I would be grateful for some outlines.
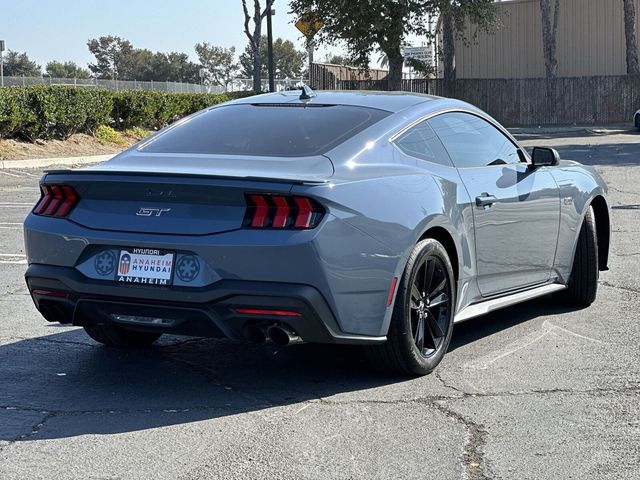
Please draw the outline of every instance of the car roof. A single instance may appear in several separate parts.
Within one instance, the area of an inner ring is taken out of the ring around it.
[[[356,106],[380,109],[395,113],[409,107],[422,103],[435,100],[441,97],[417,93],[406,92],[358,91],[315,91],[316,96],[309,100],[305,101],[317,104],[323,104]],[[300,99],[301,90],[290,90],[280,92],[263,94],[236,100],[230,103],[237,104],[270,104],[303,103]]]

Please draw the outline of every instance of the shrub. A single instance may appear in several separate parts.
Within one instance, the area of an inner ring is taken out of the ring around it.
[[[83,88],[70,86],[35,85],[24,87],[10,87],[0,88],[0,137],[21,137],[31,140],[57,138],[65,139],[77,132],[95,134],[99,126],[114,125],[120,129],[129,129],[134,127],[158,129],[181,117],[218,103],[250,95],[252,92],[239,92],[227,94],[189,94],[136,90],[129,90],[114,92],[104,89]]]
[[[109,126],[101,125],[96,128],[95,134],[95,138],[97,139],[102,143],[114,143],[120,145],[126,145],[127,142],[118,131]]]
[[[150,135],[152,131],[145,129],[141,127],[136,126],[125,130],[123,132],[125,136],[132,138],[136,140],[141,140],[145,138]]]
[[[7,88],[0,88],[0,138],[6,138],[14,135],[20,124],[21,119],[20,104],[23,101],[21,93],[16,89],[7,87]]]

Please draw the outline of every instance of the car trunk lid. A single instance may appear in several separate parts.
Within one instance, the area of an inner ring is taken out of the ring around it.
[[[48,173],[44,179],[45,184],[71,185],[78,194],[79,201],[67,218],[78,224],[92,229],[125,232],[186,235],[205,235],[241,229],[246,210],[246,192],[288,194],[292,185],[299,181],[278,179],[256,179],[177,174],[134,172],[82,171],[60,171]]]

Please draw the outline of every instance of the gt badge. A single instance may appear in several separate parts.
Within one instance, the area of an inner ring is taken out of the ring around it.
[[[170,208],[154,208],[142,207],[137,211],[136,215],[139,216],[144,216],[148,217],[153,216],[160,217],[164,212],[168,212],[172,209]]]

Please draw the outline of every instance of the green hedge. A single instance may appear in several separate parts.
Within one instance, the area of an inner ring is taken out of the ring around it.
[[[58,86],[37,85],[24,87],[10,87],[0,88],[0,138],[18,137],[30,140],[59,138],[64,139],[75,133],[85,133],[92,134],[99,125],[112,125],[121,129],[139,127],[158,129],[181,117],[218,103],[251,95],[251,92],[239,92],[220,94],[191,94],[136,90],[114,91],[103,89],[78,88],[70,86]]]

